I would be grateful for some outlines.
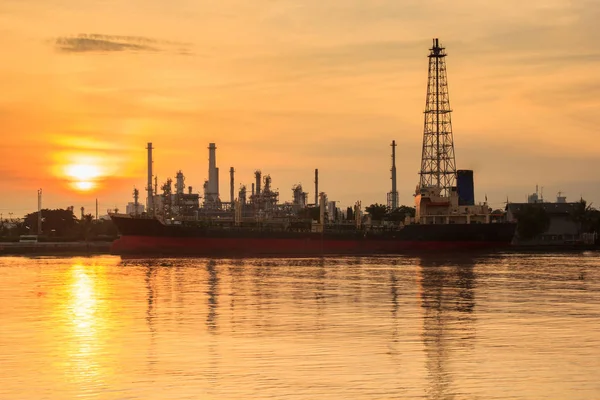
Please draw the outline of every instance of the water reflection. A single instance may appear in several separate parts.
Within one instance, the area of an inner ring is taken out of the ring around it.
[[[229,306],[230,322],[230,328],[232,332],[236,332],[238,323],[236,317],[237,313],[236,308],[238,302],[243,302],[243,293],[239,290],[243,286],[244,268],[244,264],[242,260],[234,260],[228,268],[230,280],[230,288],[229,292],[230,302]]]
[[[70,323],[70,338],[67,343],[67,363],[71,365],[70,371],[73,381],[89,387],[95,385],[101,373],[102,355],[100,351],[105,340],[104,334],[106,330],[107,321],[103,314],[106,310],[102,306],[99,290],[101,277],[96,271],[77,263],[70,269],[70,281],[66,311],[67,311],[67,319]]]
[[[327,268],[325,264],[324,260],[320,259],[318,263],[316,268],[315,275],[315,284],[314,295],[316,306],[316,311],[315,330],[320,331],[325,328],[325,323],[323,319],[326,303],[326,294]]]
[[[218,292],[219,278],[217,272],[217,266],[216,261],[211,259],[207,264],[206,268],[208,275],[208,288],[207,292],[208,298],[208,309],[206,321],[206,325],[209,332],[214,333],[216,332],[218,327],[217,322]]]
[[[392,331],[392,342],[397,344],[398,340],[399,329],[398,324],[398,311],[399,307],[398,298],[398,281],[396,276],[396,272],[392,269],[390,272],[390,285],[391,303],[391,307]]]
[[[147,354],[147,363],[149,371],[152,373],[157,362],[156,347],[156,329],[155,325],[156,313],[155,305],[156,291],[155,287],[156,267],[148,264],[145,269],[146,300],[147,305],[146,314],[146,322],[149,333],[149,344]]]
[[[33,260],[24,267],[22,259],[0,259],[0,366],[0,399],[158,399],[333,398],[371,399],[414,398],[497,398],[526,399],[549,398],[586,399],[598,397],[600,294],[600,262],[594,257],[505,256],[444,259],[432,257],[362,258],[317,259],[221,260],[193,259],[123,262],[106,256],[92,261],[54,258]]]
[[[475,276],[473,271],[476,260],[469,258],[463,258],[452,260],[425,257],[419,259],[418,279],[421,303],[423,311],[423,326],[422,339],[427,357],[426,362],[429,378],[428,396],[432,399],[445,399],[454,397],[453,380],[453,373],[450,363],[457,356],[450,354],[454,351],[461,350],[461,356],[466,357],[465,351],[472,349],[476,335],[474,326],[475,318],[473,311],[475,307]]]
[[[83,265],[75,265],[71,272],[72,276],[71,289],[71,304],[70,308],[72,313],[72,322],[77,336],[82,337],[95,336],[95,324],[94,315],[96,311],[96,306],[97,302],[95,290],[94,282],[85,271]]]

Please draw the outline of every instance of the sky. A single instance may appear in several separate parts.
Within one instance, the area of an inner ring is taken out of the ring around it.
[[[18,216],[37,210],[37,190],[42,188],[44,208],[83,207],[92,214],[96,198],[102,215],[110,208],[124,208],[136,186],[143,194],[146,178],[146,144],[151,141],[155,147],[154,168],[160,184],[181,169],[195,192],[208,177],[208,142],[216,143],[222,200],[229,200],[229,167],[236,168],[236,191],[242,182],[250,188],[255,168],[270,175],[282,201],[292,200],[292,186],[300,182],[314,199],[314,169],[319,168],[319,188],[344,208],[359,200],[364,204],[385,203],[390,186],[391,141],[396,139],[399,203],[412,205],[420,165],[429,49],[434,37],[445,47],[457,168],[474,169],[476,202],[487,198],[492,208],[504,207],[505,201],[523,202],[538,184],[546,200],[554,200],[559,190],[570,200],[585,199],[600,207],[600,74],[599,28],[600,2],[593,0],[478,1],[404,0],[255,1],[156,0],[3,0],[0,4],[0,42],[4,56],[0,68],[0,214]]]

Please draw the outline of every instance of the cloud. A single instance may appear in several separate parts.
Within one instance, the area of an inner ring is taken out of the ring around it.
[[[165,41],[139,36],[128,36],[93,34],[80,34],[76,36],[65,36],[59,37],[54,40],[54,47],[61,52],[70,53],[77,53],[94,52],[98,53],[119,52],[127,51],[132,52],[146,52],[175,51],[181,54],[190,54],[189,45],[184,43]]]

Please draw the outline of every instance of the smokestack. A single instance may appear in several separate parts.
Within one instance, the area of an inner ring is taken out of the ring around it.
[[[98,220],[98,200],[96,197],[95,207],[96,205],[95,212],[95,219]]]
[[[256,195],[255,194],[255,185],[256,184],[252,183],[252,196]]]
[[[83,222],[84,218],[84,208],[83,205],[80,209],[81,213],[81,219]]]
[[[233,167],[230,167],[230,201],[233,208],[235,198],[234,197],[234,172],[235,172]]]
[[[208,183],[208,193],[211,197],[211,201],[217,201],[219,197],[219,171],[216,165],[216,147],[215,143],[209,143],[209,160]]]
[[[148,194],[147,205],[149,215],[154,215],[153,192],[153,184],[152,180],[153,174],[152,170],[153,166],[152,150],[153,150],[152,144],[153,143],[149,142],[147,148],[148,152],[147,179],[147,190]]]
[[[315,186],[315,205],[316,207],[319,203],[319,199],[318,182],[318,169],[315,169],[315,182],[314,180]]]

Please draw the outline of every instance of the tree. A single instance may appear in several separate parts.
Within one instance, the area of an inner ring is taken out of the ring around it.
[[[400,222],[404,221],[406,216],[413,217],[415,216],[416,211],[414,207],[411,207],[403,205],[388,212],[386,216],[386,220],[391,221]]]
[[[600,232],[600,211],[587,204],[585,200],[581,199],[574,208],[571,214],[571,218],[580,225],[581,232]]]
[[[389,211],[389,208],[385,205],[377,203],[373,204],[370,204],[372,205],[366,207],[365,210],[371,217],[372,221],[379,221],[383,220],[386,215]]]
[[[45,234],[51,234],[58,236],[67,236],[74,235],[77,222],[72,209],[41,209],[42,221],[42,232]],[[38,211],[27,214],[24,218],[25,225],[29,228],[32,233],[37,233],[38,217]]]
[[[93,218],[92,214],[87,214],[83,216],[83,218],[78,221],[78,223],[80,230],[80,236],[78,237],[85,239],[86,241],[89,240],[92,235],[92,232]]]
[[[547,230],[550,224],[550,218],[541,204],[525,204],[516,212],[517,224],[517,228],[516,228],[518,237],[522,239],[531,239],[541,234]]]

